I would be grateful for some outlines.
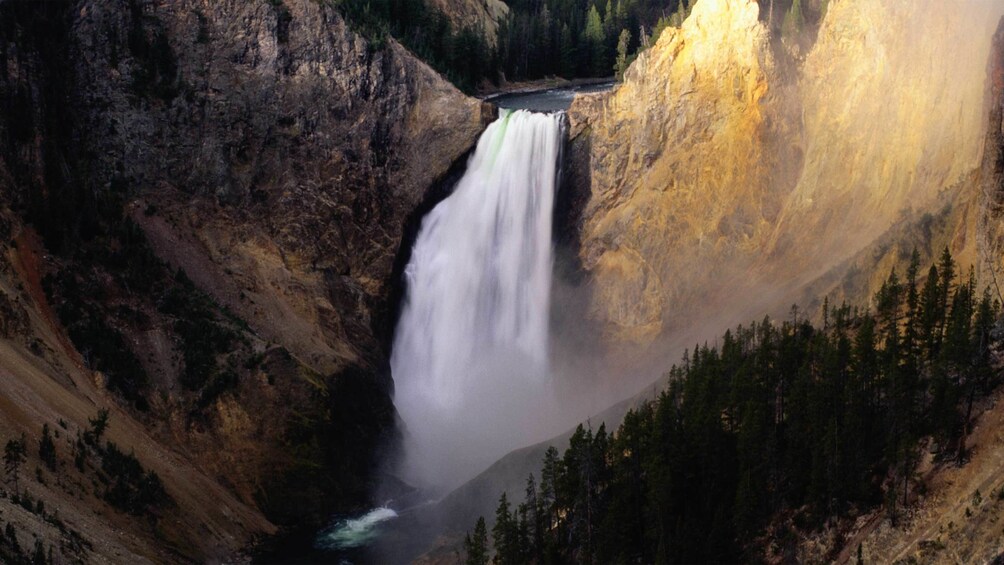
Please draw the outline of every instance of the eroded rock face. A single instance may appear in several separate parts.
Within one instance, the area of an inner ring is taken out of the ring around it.
[[[372,363],[373,329],[386,306],[382,303],[405,218],[423,197],[425,189],[471,146],[483,127],[480,102],[467,98],[393,41],[379,50],[351,31],[332,7],[305,0],[274,3],[237,1],[148,3],[98,1],[82,3],[74,25],[75,51],[83,58],[77,66],[85,142],[96,154],[94,184],[122,183],[162,212],[146,223],[156,247],[240,314],[268,339],[284,344],[320,372],[331,372],[347,361]]]
[[[502,0],[430,0],[429,4],[446,15],[456,29],[468,28],[481,31],[490,45],[494,45],[497,40],[498,22],[508,14],[509,8]]]
[[[1004,19],[1002,19],[994,38],[993,48],[988,67],[987,94],[988,101],[987,132],[984,148],[981,176],[983,187],[979,234],[983,236],[981,243],[985,253],[982,262],[993,279],[995,292],[1000,293],[1004,280],[1004,197]]]
[[[491,111],[464,95],[394,42],[376,46],[352,32],[330,4],[311,0],[206,2],[202,1],[82,0],[46,3],[0,2],[0,313],[0,371],[4,398],[21,398],[21,409],[0,408],[0,438],[26,431],[34,442],[43,423],[65,418],[73,432],[84,427],[98,405],[113,407],[113,438],[159,474],[176,503],[155,533],[147,521],[96,519],[91,514],[108,511],[97,492],[72,506],[84,539],[103,542],[94,554],[160,561],[229,559],[255,537],[276,531],[263,514],[290,522],[323,519],[329,500],[362,504],[366,467],[394,421],[383,339],[391,329],[392,273],[406,222],[431,187],[474,143]],[[237,330],[237,352],[227,358],[237,383],[211,401],[178,383],[185,366],[184,345],[159,299],[179,268],[218,303],[210,315]],[[121,337],[150,378],[147,413],[114,404],[122,400],[68,338],[57,313],[68,296]],[[124,201],[124,212],[168,269],[152,264],[153,293],[134,288],[128,278],[144,267],[108,259],[122,250],[132,228],[117,215]],[[85,283],[84,292],[60,292],[50,305],[41,281],[62,276]],[[346,476],[328,473],[342,495],[318,481],[318,469],[337,468]],[[275,500],[294,491],[311,500]]]
[[[621,87],[607,97],[577,98],[570,113],[577,144],[589,146],[589,199],[582,222],[582,264],[595,281],[593,315],[604,323],[614,341],[645,344],[698,316],[730,311],[728,325],[790,303],[804,285],[855,256],[904,219],[942,210],[939,194],[948,189],[977,191],[972,174],[979,168],[984,132],[984,86],[991,35],[1004,6],[988,1],[953,7],[934,1],[917,4],[845,1],[832,3],[814,45],[803,60],[769,37],[758,17],[758,4],[748,0],[700,0],[680,30],[669,29],[630,68]],[[940,230],[956,252],[967,246],[963,229]]]
[[[689,290],[705,284],[709,256],[722,261],[753,249],[773,223],[778,212],[778,199],[769,189],[770,163],[773,159],[765,114],[773,103],[768,97],[770,79],[776,75],[765,29],[759,23],[756,3],[730,0],[701,0],[682,29],[666,29],[655,46],[638,57],[615,92],[591,112],[583,114],[588,98],[577,98],[570,114],[573,124],[589,124],[584,137],[591,151],[591,195],[584,214],[582,264],[596,280],[594,314],[610,323],[615,338],[645,343],[658,334]]]
[[[788,197],[783,218],[776,229],[779,248],[795,247],[799,232],[808,224],[819,232],[821,245],[811,253],[845,256],[876,238],[904,213],[928,208],[939,192],[959,182],[979,167],[983,137],[986,64],[995,25],[1004,9],[999,3],[977,2],[963,7],[934,2],[908,6],[897,2],[839,2],[828,13],[817,42],[805,61],[801,78],[805,162],[797,185]]]

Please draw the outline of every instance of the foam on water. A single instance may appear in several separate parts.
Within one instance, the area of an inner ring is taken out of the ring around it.
[[[379,525],[398,517],[398,513],[388,507],[378,507],[358,518],[352,519],[343,519],[335,522],[332,526],[318,534],[315,545],[318,549],[337,550],[351,549],[366,546],[378,537],[380,532]]]

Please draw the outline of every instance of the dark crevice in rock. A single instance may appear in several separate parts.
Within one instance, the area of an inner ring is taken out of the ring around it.
[[[457,184],[466,172],[469,160],[476,148],[477,141],[458,159],[450,167],[447,171],[428,188],[419,204],[406,216],[403,226],[401,242],[395,257],[386,302],[382,315],[375,316],[374,332],[381,341],[389,359],[392,352],[394,334],[402,309],[407,290],[407,282],[404,273],[412,255],[413,247],[417,239],[424,217],[441,202],[452,194]]]
[[[555,277],[576,284],[583,281],[585,275],[579,254],[582,233],[583,213],[590,196],[591,184],[591,142],[588,130],[581,133],[574,138],[565,140],[562,152],[561,175],[555,201],[553,219],[553,228],[555,247]]]
[[[96,206],[92,195],[87,193],[81,185],[74,148],[83,146],[74,126],[77,122],[72,94],[75,82],[70,49],[72,6],[69,2],[0,2],[0,48],[7,63],[0,78],[0,108],[6,120],[0,126],[0,161],[4,162],[11,177],[11,186],[3,187],[5,203],[21,209],[42,235],[49,250],[60,252],[64,243],[91,236],[95,229]]]

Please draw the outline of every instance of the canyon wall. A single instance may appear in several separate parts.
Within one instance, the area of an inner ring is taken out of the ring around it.
[[[429,5],[439,10],[448,17],[455,29],[469,28],[480,31],[486,38],[490,45],[496,45],[499,20],[505,18],[508,13],[509,7],[501,0],[431,0]]]
[[[332,5],[306,0],[244,2],[113,0],[37,3],[0,0],[0,196],[3,238],[1,372],[4,397],[21,399],[0,411],[0,437],[5,441],[24,432],[35,447],[43,424],[67,426],[59,457],[70,458],[73,437],[102,406],[111,410],[110,438],[159,475],[174,505],[153,519],[134,519],[104,504],[102,488],[84,488],[70,501],[57,485],[89,481],[90,462],[79,472],[62,462],[47,480],[24,481],[32,495],[59,509],[69,528],[91,544],[63,557],[156,562],[229,558],[278,524],[315,524],[334,508],[365,504],[378,454],[395,432],[385,348],[394,320],[397,254],[431,188],[470,148],[493,113],[462,93],[392,40],[377,45],[353,32]],[[35,517],[17,515],[4,498],[5,517],[26,533]],[[57,545],[58,529],[43,539]],[[38,458],[29,448],[31,469]]]
[[[616,342],[646,345],[700,317],[720,319],[726,325],[790,305],[810,283],[825,293],[867,247],[884,240],[883,249],[869,252],[868,261],[902,262],[917,243],[927,258],[947,244],[971,261],[977,257],[964,233],[977,210],[946,194],[976,195],[986,125],[985,93],[987,60],[994,29],[1004,7],[989,0],[965,4],[832,1],[818,30],[806,30],[806,41],[815,41],[805,54],[765,30],[756,2],[745,0],[700,0],[680,29],[669,28],[631,67],[613,94],[577,97],[570,114],[577,144],[587,156],[578,165],[588,167],[588,199],[581,222],[581,264],[595,282],[591,311]],[[956,218],[935,237],[921,237],[889,257],[891,229],[946,214]],[[870,289],[858,284],[857,293],[843,297],[865,303]]]

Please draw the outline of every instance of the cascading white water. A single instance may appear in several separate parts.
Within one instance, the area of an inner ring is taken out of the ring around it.
[[[484,132],[455,191],[425,216],[406,271],[407,295],[395,336],[391,365],[396,388],[395,403],[406,425],[403,473],[406,479],[423,487],[444,488],[472,475],[498,456],[530,439],[536,410],[546,410],[547,385],[549,298],[552,267],[552,212],[562,134],[562,115],[507,111]]]
[[[398,513],[387,507],[378,507],[357,518],[348,518],[340,519],[327,529],[321,531],[315,540],[314,546],[319,549],[336,550],[346,550],[366,546],[376,539],[380,534],[380,526],[398,517]]]

